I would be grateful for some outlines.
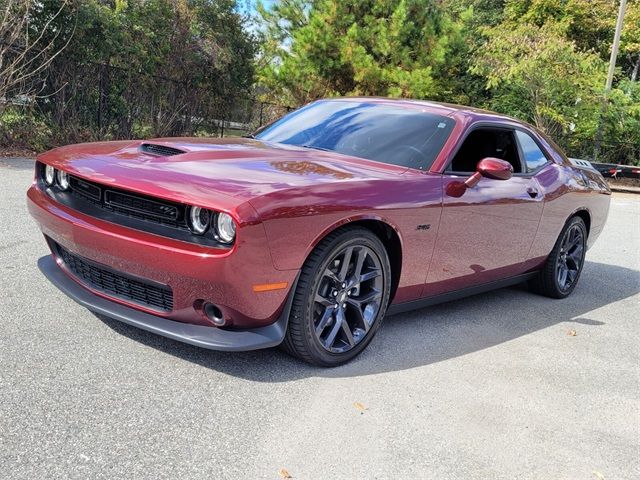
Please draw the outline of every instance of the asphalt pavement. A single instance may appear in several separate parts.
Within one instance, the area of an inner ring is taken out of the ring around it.
[[[608,225],[588,257],[580,283],[571,298],[559,301],[536,296],[523,288],[509,288],[389,318],[377,337],[362,355],[346,366],[329,370],[307,366],[276,349],[236,354],[207,351],[165,339],[110,320],[100,319],[69,299],[43,278],[35,263],[48,252],[43,239],[25,206],[25,192],[32,178],[32,161],[0,159],[0,468],[1,479],[75,478],[234,479],[319,479],[472,479],[591,480],[640,478],[640,195],[614,194]]]

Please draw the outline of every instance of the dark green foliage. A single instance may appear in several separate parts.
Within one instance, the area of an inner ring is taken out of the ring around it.
[[[113,1],[73,0],[52,28],[41,21],[58,9],[65,0],[45,0],[34,14],[31,35],[43,33],[50,36],[58,48],[66,47],[50,66],[40,88],[36,111],[52,126],[52,143],[130,137],[210,133],[216,129],[218,120],[223,120],[250,93],[253,83],[255,42],[244,29],[244,19],[236,10],[236,2],[229,0],[120,0]]]
[[[596,130],[601,119],[604,136],[603,160],[612,159],[621,162],[640,162],[640,105],[637,94],[640,57],[640,1],[629,0],[614,90],[604,99],[604,82],[619,2],[608,0],[392,0],[350,1],[328,0],[281,0],[258,10],[262,19],[261,54],[257,74],[266,96],[298,105],[320,97],[335,95],[377,95],[439,100],[492,109],[532,123],[558,140],[569,155],[591,157]],[[601,118],[602,105],[607,106]]]
[[[440,6],[440,2],[429,0],[322,0],[311,2],[291,0],[276,3],[271,10],[259,9],[265,24],[262,39],[263,48],[259,76],[271,96],[298,104],[323,96],[340,95],[380,95],[425,98],[443,95],[448,86],[439,84],[438,80],[449,67],[448,53],[462,43],[460,28]]]
[[[45,0],[30,3],[29,39],[43,35],[42,44],[65,49],[33,83],[30,96],[14,94],[22,106],[0,101],[0,142],[28,143],[28,135],[15,136],[31,123],[38,125],[37,146],[95,139],[217,133],[221,120],[267,121],[285,110],[272,105],[255,106],[248,97],[256,96],[280,106],[298,106],[317,98],[338,95],[374,95],[430,99],[491,109],[526,120],[553,136],[570,155],[591,158],[597,129],[602,126],[602,160],[630,163],[640,163],[640,0],[629,0],[613,89],[605,98],[604,83],[619,0],[273,0],[265,7],[258,3],[258,21],[249,24],[249,0]]]

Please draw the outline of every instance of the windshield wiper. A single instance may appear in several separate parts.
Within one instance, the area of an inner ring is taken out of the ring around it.
[[[335,150],[333,150],[326,148],[313,145],[305,144],[301,144],[303,145],[299,145],[299,146],[304,148],[317,150],[329,152],[333,152]]]

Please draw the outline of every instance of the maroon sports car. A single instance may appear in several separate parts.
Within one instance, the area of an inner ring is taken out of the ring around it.
[[[463,107],[419,101],[360,98],[320,100],[293,112],[244,139],[180,138],[73,145],[48,151],[37,158],[35,179],[27,194],[30,212],[40,225],[53,255],[39,259],[40,269],[57,287],[90,310],[170,338],[217,350],[247,350],[282,345],[288,352],[317,365],[334,366],[350,360],[367,346],[381,325],[383,316],[526,281],[540,294],[563,299],[575,289],[583,267],[585,253],[602,231],[609,208],[610,190],[600,174],[586,161],[570,161],[553,142],[531,127],[504,116]]]

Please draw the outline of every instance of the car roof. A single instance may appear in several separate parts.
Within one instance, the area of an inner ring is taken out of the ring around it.
[[[441,115],[448,116],[464,117],[475,120],[500,121],[504,121],[515,122],[522,125],[527,125],[526,123],[505,115],[483,109],[441,102],[436,102],[424,100],[394,98],[378,97],[356,97],[338,97],[326,98],[318,101],[350,101],[393,106],[419,110]]]

